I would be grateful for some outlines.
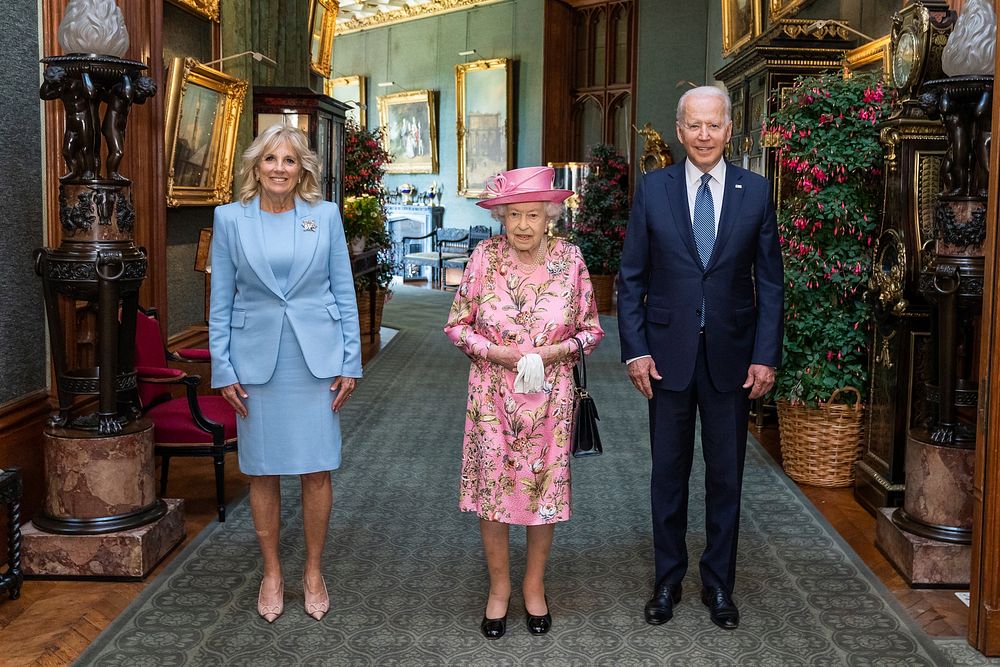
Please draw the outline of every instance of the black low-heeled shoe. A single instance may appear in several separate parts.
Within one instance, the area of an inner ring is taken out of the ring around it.
[[[486,617],[485,612],[480,626],[481,632],[486,639],[493,640],[503,637],[506,631],[506,625],[509,612],[510,601],[508,600],[507,610],[502,618],[492,619]]]
[[[527,613],[526,625],[530,634],[537,635],[541,635],[546,633],[551,629],[552,619],[548,601],[546,595],[545,599],[547,611],[544,615],[538,616]]]
[[[506,631],[507,613],[502,618],[496,619],[489,619],[484,614],[480,628],[484,637],[489,640],[494,640],[503,637]]]

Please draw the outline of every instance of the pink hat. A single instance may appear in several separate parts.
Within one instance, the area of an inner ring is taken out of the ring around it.
[[[552,167],[526,167],[506,171],[487,179],[486,190],[482,196],[487,198],[475,203],[479,206],[487,209],[504,204],[531,202],[546,202],[561,203],[574,193],[570,190],[552,188],[555,172]]]

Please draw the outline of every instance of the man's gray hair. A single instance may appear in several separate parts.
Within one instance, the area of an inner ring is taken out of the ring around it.
[[[685,116],[685,105],[687,100],[692,97],[715,97],[724,103],[724,118],[727,123],[731,120],[732,104],[729,95],[721,89],[715,86],[699,86],[691,89],[685,92],[681,97],[678,102],[676,114],[676,123],[680,126]]]

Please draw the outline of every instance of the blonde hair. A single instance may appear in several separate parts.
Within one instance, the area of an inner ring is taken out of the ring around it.
[[[302,171],[299,181],[295,188],[295,195],[309,203],[314,203],[322,199],[322,192],[320,188],[320,170],[318,155],[309,148],[307,136],[303,131],[290,125],[279,124],[269,127],[258,136],[243,153],[239,174],[239,201],[245,204],[260,194],[260,185],[257,179],[257,168],[260,162],[265,156],[274,152],[284,142],[298,158]]]

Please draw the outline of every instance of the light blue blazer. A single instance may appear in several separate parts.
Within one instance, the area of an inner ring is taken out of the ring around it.
[[[245,204],[237,202],[215,208],[212,246],[212,266],[209,338],[212,366],[212,388],[224,387],[237,382],[245,384],[264,384],[270,379],[275,369],[283,322],[287,317],[310,371],[318,378],[342,376],[362,377],[360,333],[353,276],[341,218],[336,205],[325,200],[312,205],[296,197],[294,259],[285,290],[280,289],[265,253],[259,196]]]

